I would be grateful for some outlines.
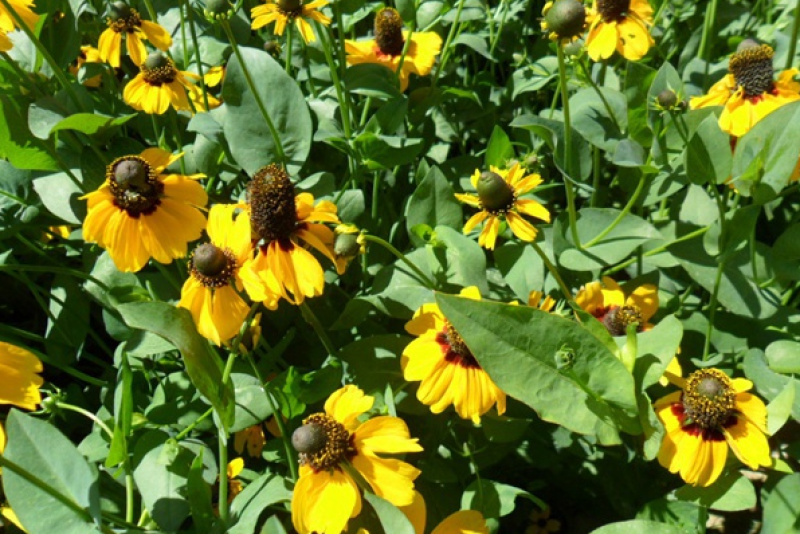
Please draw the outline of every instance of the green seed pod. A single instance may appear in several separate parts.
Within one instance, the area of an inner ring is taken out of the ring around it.
[[[359,234],[337,234],[334,243],[334,253],[337,257],[350,258],[356,257],[360,251],[360,245],[358,241]]]
[[[305,454],[313,454],[323,449],[327,442],[327,436],[325,430],[321,425],[314,423],[310,423],[301,426],[294,431],[291,438],[292,444],[297,452]]]
[[[282,12],[287,13],[292,13],[297,11],[302,8],[302,0],[278,0],[277,2],[278,6]]]
[[[672,109],[677,106],[678,102],[678,98],[676,93],[670,89],[666,89],[657,95],[656,100],[659,106],[664,109]]]
[[[159,51],[154,51],[148,55],[144,63],[145,67],[150,70],[153,70],[165,67],[169,67],[170,63],[168,57]]]
[[[210,243],[206,243],[196,248],[192,256],[194,268],[201,274],[208,277],[214,277],[222,273],[227,266],[227,259],[223,250]]]
[[[135,160],[122,160],[114,168],[114,179],[121,188],[126,190],[131,189],[135,189],[142,190],[147,184],[148,175],[145,166],[142,162]]]
[[[577,36],[583,33],[586,19],[586,12],[583,4],[576,0],[557,0],[547,12],[544,18],[548,28],[552,32],[562,39],[569,39]]]
[[[228,0],[206,0],[205,7],[205,11],[213,15],[221,15],[227,13],[232,7]]]
[[[115,1],[109,6],[108,11],[108,16],[113,20],[126,19],[130,17],[131,13],[131,9],[129,5],[125,2],[121,1]]]
[[[483,208],[489,211],[501,211],[509,208],[514,199],[514,193],[512,189],[504,179],[495,172],[485,171],[480,176],[477,185],[477,192]]]

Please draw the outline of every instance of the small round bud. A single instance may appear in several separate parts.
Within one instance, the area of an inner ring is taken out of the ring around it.
[[[359,234],[337,234],[334,243],[334,254],[338,257],[353,258],[359,254],[361,245],[358,242]]]
[[[756,48],[762,46],[759,42],[751,38],[749,38],[742,41],[738,44],[736,52],[740,52],[747,49],[752,48]]]
[[[200,274],[209,277],[217,276],[223,272],[227,266],[227,259],[223,250],[210,243],[206,243],[196,248],[192,257],[194,266]]]
[[[673,90],[669,89],[665,89],[657,95],[656,100],[659,106],[664,109],[672,109],[678,105],[678,99],[677,95]]]
[[[219,15],[226,14],[232,7],[228,0],[206,0],[205,5],[205,11],[213,15]]]
[[[148,69],[152,70],[169,66],[169,58],[159,51],[154,51],[148,55],[143,65]]]
[[[567,39],[578,36],[583,33],[586,17],[586,12],[583,4],[576,0],[557,0],[547,12],[544,18],[548,28],[552,32],[562,39]]]
[[[144,165],[140,161],[134,160],[123,160],[117,164],[114,170],[114,179],[119,186],[125,190],[132,189],[141,189],[146,186],[148,176]]]
[[[514,199],[514,193],[512,189],[504,179],[495,172],[485,171],[480,176],[478,180],[476,189],[483,208],[492,211],[498,211],[506,209],[511,205]]]
[[[54,396],[49,396],[44,398],[41,402],[42,409],[48,413],[53,413],[56,411],[59,399]]]
[[[570,57],[574,57],[580,55],[583,48],[584,42],[579,39],[568,43],[564,45],[563,50],[566,55]]]
[[[279,56],[282,50],[282,48],[279,42],[274,40],[269,40],[264,43],[263,47],[265,52],[266,52],[272,56],[275,57]]]
[[[538,166],[540,162],[539,158],[537,154],[530,154],[525,158],[524,163],[524,168],[529,169],[534,168]]]
[[[313,454],[323,449],[327,442],[327,436],[325,430],[321,425],[314,423],[310,423],[301,426],[294,431],[291,438],[292,444],[297,452],[307,454]]]
[[[121,1],[115,1],[109,6],[108,11],[108,15],[112,20],[127,19],[131,14],[131,9],[129,5],[125,2]]]

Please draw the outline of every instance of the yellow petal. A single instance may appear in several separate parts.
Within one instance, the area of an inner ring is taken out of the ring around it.
[[[490,215],[479,237],[479,245],[489,250],[494,250],[497,237],[499,233],[499,228],[500,222],[498,216]]]
[[[740,461],[752,469],[758,469],[759,466],[769,466],[773,463],[770,457],[770,448],[765,434],[754,425],[744,418],[737,418],[736,423],[729,427],[725,428],[724,433],[727,441],[734,453]]]
[[[626,304],[631,304],[637,306],[641,311],[643,321],[646,322],[658,311],[659,304],[658,295],[658,290],[656,286],[651,284],[644,284],[637,287],[631,295],[626,299]]]
[[[352,461],[353,466],[361,473],[373,489],[377,495],[387,500],[396,506],[407,506],[413,503],[414,495],[414,481],[419,475],[421,471],[409,464],[400,460],[379,458],[369,453],[355,455]]]
[[[489,534],[489,530],[487,526],[484,518],[480,512],[472,510],[462,510],[450,515],[433,530],[431,534]]]
[[[374,401],[374,397],[365,395],[363,391],[357,387],[352,385],[347,385],[331,394],[325,404],[325,410],[327,414],[342,424],[349,430],[354,430],[359,424],[357,420],[358,416],[372,408]]]
[[[523,241],[528,242],[534,241],[538,231],[535,227],[523,218],[513,211],[509,211],[506,215],[506,219],[508,224],[515,236],[516,236]]]
[[[407,425],[401,418],[389,416],[378,416],[363,423],[355,430],[354,439],[358,451],[364,450],[375,453],[397,454],[423,451],[416,438],[411,438]]]
[[[618,43],[617,26],[615,22],[600,22],[589,34],[586,45],[588,53],[593,61],[598,61],[602,59],[608,59],[615,51]]]
[[[157,48],[163,51],[167,51],[172,45],[172,39],[169,33],[159,24],[142,19],[140,28],[148,40]]]

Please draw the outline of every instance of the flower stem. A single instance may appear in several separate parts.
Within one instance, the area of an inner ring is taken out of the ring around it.
[[[465,4],[465,0],[458,0],[458,5],[455,17],[453,21],[444,45],[442,51],[441,60],[438,65],[432,80],[432,88],[436,88],[439,77],[449,58],[450,46],[456,35],[461,15]]]
[[[335,91],[336,91],[343,128],[346,140],[349,144],[352,134],[350,111],[349,103],[346,92],[344,90],[339,76],[339,72],[333,60],[332,45],[334,38],[330,30],[316,23],[316,27],[321,41],[324,54],[329,67]]]
[[[585,74],[587,80],[597,94],[604,106],[610,118],[617,129],[624,135],[625,132],[622,129],[612,109],[605,96],[596,82],[594,81],[590,71],[583,61],[578,61],[578,62]]]
[[[291,76],[292,59],[293,53],[293,25],[289,24],[287,28],[286,52],[285,63],[285,72]]]
[[[492,40],[489,52],[489,56],[494,56],[494,52],[498,43],[504,27],[509,10],[510,6],[509,5],[508,0],[501,0],[500,6],[503,10],[499,26],[496,33],[492,38]]]
[[[56,402],[56,407],[66,410],[78,413],[86,417],[91,420],[101,428],[108,436],[108,437],[113,439],[114,433],[99,417],[84,409],[68,403],[60,402]]]
[[[228,20],[221,20],[220,24],[230,43],[249,88],[270,131],[277,154],[281,164],[285,163],[286,157],[280,137],[270,116],[256,88],[247,66],[243,59],[238,45],[232,31]]]
[[[718,0],[711,0],[706,13],[699,51],[699,57],[704,60],[705,64],[704,71],[704,80],[703,85],[704,89],[708,86],[709,70],[711,58],[711,51],[713,47],[714,37],[713,31],[717,12]]]
[[[304,318],[312,327],[330,356],[338,357],[338,352],[324,328],[320,321],[305,301],[300,303],[299,307]]]
[[[789,49],[785,69],[791,69],[793,65],[797,43],[800,31],[800,1],[796,1],[793,20],[792,33],[789,43]]]
[[[208,410],[201,415],[189,425],[173,438],[177,441],[181,440],[193,430],[198,425],[204,420],[208,417],[212,415],[214,410],[213,408],[209,408]]]
[[[65,90],[76,106],[82,111],[88,111],[84,106],[71,84],[64,73],[64,69],[58,65],[52,56],[12,6],[10,5],[8,0],[0,0],[0,3],[11,16],[18,27],[24,32],[35,47],[49,65],[55,77]]]
[[[194,50],[195,60],[200,78],[200,84],[203,96],[203,100],[206,110],[209,110],[209,104],[207,90],[204,79],[203,67],[194,19],[194,15],[192,10],[192,6],[185,0],[181,0],[182,4],[186,7],[187,13],[187,17]]]
[[[638,184],[633,194],[624,208],[610,225],[596,236],[584,245],[585,248],[590,248],[598,243],[616,228],[617,225],[628,215],[635,204],[644,188],[644,186],[646,179],[646,175],[642,173]]]
[[[228,439],[229,435],[226,426],[222,423],[222,427],[218,429],[219,467],[219,499],[218,506],[220,519],[225,526],[228,522],[229,518],[228,495],[228,479],[227,475],[228,455]],[[223,385],[228,382],[236,356],[236,348],[241,337],[241,333],[237,338],[233,349],[228,356],[221,380]],[[255,303],[251,310],[257,306]],[[222,419],[220,413],[220,420]]]
[[[725,259],[724,257],[719,259],[715,280],[709,304],[709,318],[707,327],[702,360],[705,362],[708,358],[710,350],[711,339],[718,300],[718,296],[719,288],[724,270]]]
[[[579,236],[577,230],[577,215],[575,205],[575,194],[571,183],[572,177],[572,135],[567,84],[566,68],[563,47],[557,46],[557,55],[559,71],[559,82],[563,107],[564,127],[564,162],[565,168],[564,179],[570,229],[572,238],[575,245],[578,249],[582,248]]]
[[[555,278],[566,300],[571,301],[573,300],[573,296],[569,288],[565,283],[557,269],[547,256],[546,254],[535,241],[530,243],[542,260],[545,266],[553,277]]]
[[[643,254],[643,257],[648,257],[658,254],[667,250],[669,246],[698,237],[706,233],[711,228],[709,227],[704,227],[689,233],[666,244],[655,248],[648,251]],[[624,269],[636,262],[638,258],[632,258],[628,260],[604,271],[603,274],[607,275],[615,273]]]
[[[364,234],[364,240],[375,243],[383,247],[393,254],[397,258],[405,263],[419,278],[428,289],[434,290],[436,285],[433,281],[429,278],[412,262],[402,253],[388,242],[378,237],[368,234]]]

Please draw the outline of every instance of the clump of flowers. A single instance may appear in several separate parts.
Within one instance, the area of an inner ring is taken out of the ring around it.
[[[384,65],[398,75],[401,92],[408,88],[409,76],[412,72],[419,76],[426,76],[430,73],[441,50],[442,40],[436,32],[414,32],[410,38],[410,43],[406,44],[406,40],[409,39],[409,32],[403,30],[403,21],[397,9],[387,7],[378,12],[375,17],[374,28],[374,38],[363,41],[345,41],[348,65],[370,63]]]

